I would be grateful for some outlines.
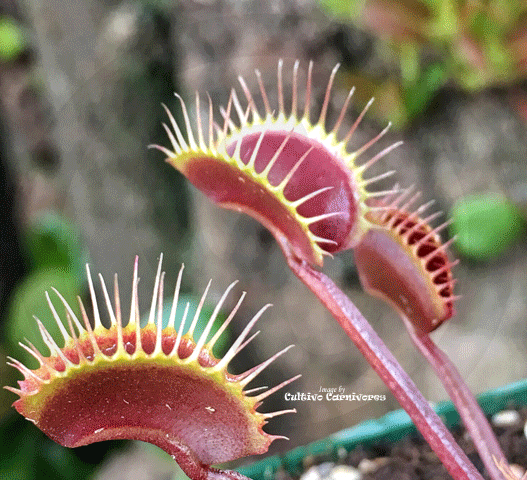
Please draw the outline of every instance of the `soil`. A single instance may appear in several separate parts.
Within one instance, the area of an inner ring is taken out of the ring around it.
[[[343,455],[336,461],[328,456],[324,457],[308,457],[304,459],[304,472],[291,475],[283,469],[276,473],[276,480],[301,480],[329,479],[337,480],[337,476],[332,473],[337,465],[347,465],[357,469],[356,476],[350,469],[347,476],[339,476],[339,480],[343,478],[367,480],[427,480],[452,479],[446,469],[420,434],[414,434],[394,443],[390,443],[386,441],[372,444],[367,447],[361,446]],[[510,464],[520,475],[524,474],[527,467],[527,439],[524,431],[527,418],[527,407],[519,408],[520,419],[505,425],[497,426],[493,424],[493,429]],[[471,440],[463,427],[458,427],[451,430],[455,439],[476,467],[483,475],[485,479],[489,478]]]

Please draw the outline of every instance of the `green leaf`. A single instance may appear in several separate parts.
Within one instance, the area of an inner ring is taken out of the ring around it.
[[[364,7],[365,0],[319,0],[319,4],[326,10],[332,14],[338,17],[345,19],[356,18],[360,16]]]
[[[404,101],[407,112],[409,118],[412,118],[420,114],[426,108],[442,86],[443,86],[448,78],[443,65],[435,63],[426,67],[422,72],[418,80],[415,83],[404,85]]]
[[[88,464],[80,460],[76,455],[74,449],[69,449],[46,439],[46,441],[39,442],[37,453],[37,464],[38,478],[44,480],[80,480],[87,479],[96,467],[96,465]]]
[[[14,411],[0,421],[0,480],[81,480],[92,478],[93,472],[97,467],[96,463],[84,461],[78,457],[78,449],[68,449],[54,442],[23,417]],[[97,445],[109,447],[116,446],[115,442],[106,442]],[[90,445],[89,447],[80,447],[84,449],[94,447]]]
[[[27,48],[27,42],[21,26],[13,19],[4,15],[3,17],[0,17],[0,61],[7,62],[15,59]]]
[[[13,413],[3,418],[0,424],[0,479],[27,480],[35,480],[37,477],[35,451],[37,448],[37,438],[34,434],[35,428],[21,416],[15,413]]]
[[[33,269],[38,270],[45,269],[51,267],[60,267],[64,270],[69,272],[81,279],[85,279],[84,266],[87,261],[87,256],[81,246],[82,244],[79,233],[73,224],[58,214],[52,211],[43,213],[30,227],[26,239],[26,243],[31,260]]]
[[[500,30],[500,25],[496,24],[484,11],[480,11],[475,14],[471,20],[470,25],[470,29],[473,33],[476,39],[481,40],[498,34]]]
[[[463,255],[474,260],[485,261],[495,258],[505,252],[510,245],[525,233],[525,223],[516,206],[502,196],[494,194],[481,194],[464,197],[453,208],[451,214],[452,221],[451,228],[452,235],[457,235],[456,246],[457,250]]]

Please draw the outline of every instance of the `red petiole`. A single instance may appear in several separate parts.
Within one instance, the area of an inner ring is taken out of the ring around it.
[[[367,321],[345,294],[324,274],[315,270],[304,261],[299,260],[291,253],[286,239],[278,239],[292,271],[317,297],[331,313],[379,376],[388,387],[399,403],[406,411],[418,429],[450,473],[456,480],[467,479],[483,479],[479,473],[455,441],[451,434],[392,354]]]
[[[466,384],[455,366],[444,352],[438,348],[427,333],[417,332],[413,325],[406,317],[402,316],[404,322],[413,343],[433,368],[437,376],[442,382],[449,396],[456,407],[463,421],[488,472],[492,479],[505,479],[502,471],[498,468],[498,464],[506,464],[506,459],[488,421],[472,393]]]

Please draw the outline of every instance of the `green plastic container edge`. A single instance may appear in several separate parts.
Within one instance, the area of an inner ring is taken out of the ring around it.
[[[249,465],[236,468],[239,472],[254,480],[270,480],[279,468],[284,468],[292,474],[298,474],[302,472],[302,462],[306,456],[332,455],[337,459],[337,452],[344,447],[348,452],[360,445],[367,445],[376,442],[394,442],[416,431],[415,427],[404,410],[398,410],[389,413],[378,419],[369,420],[331,435],[326,438],[301,447],[296,448],[282,455],[275,455]],[[477,397],[479,402],[486,414],[491,415],[512,405],[521,406],[527,404],[527,379],[483,393]],[[449,428],[459,424],[460,418],[451,401],[446,401],[436,404],[435,409]]]

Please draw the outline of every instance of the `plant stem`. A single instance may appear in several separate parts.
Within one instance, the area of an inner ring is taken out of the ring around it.
[[[459,413],[489,474],[493,480],[505,480],[504,476],[496,463],[507,464],[506,458],[502,451],[493,431],[479,405],[455,366],[444,352],[438,348],[427,333],[417,332],[410,320],[402,315],[403,320],[413,342],[417,348],[433,368],[441,381]]]
[[[231,470],[221,470],[202,463],[199,460],[193,452],[186,446],[178,442],[167,440],[163,438],[160,443],[156,442],[152,442],[170,454],[184,473],[192,480],[252,480],[238,472]]]
[[[209,467],[208,471],[204,471],[204,476],[199,479],[202,480],[252,480],[236,471],[230,470],[221,470]]]
[[[295,274],[318,298],[331,313],[402,406],[454,479],[459,480],[465,479],[482,480],[482,477],[457,444],[451,434],[389,350],[348,297],[324,274],[315,270],[307,263],[298,259],[292,254],[286,239],[282,237],[279,241],[288,261],[288,265]]]

